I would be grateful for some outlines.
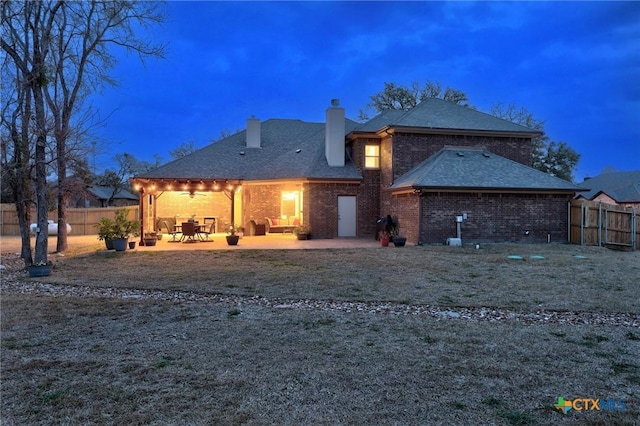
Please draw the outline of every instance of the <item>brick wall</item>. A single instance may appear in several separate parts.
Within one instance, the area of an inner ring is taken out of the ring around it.
[[[165,191],[156,200],[156,217],[174,217],[178,216],[178,222],[186,221],[193,215],[200,220],[205,217],[217,217],[218,225],[230,222],[231,202],[228,197],[221,192],[198,192],[191,198],[188,193],[177,191]]]
[[[548,234],[553,242],[567,242],[568,214],[568,205],[571,195],[474,193],[424,193],[420,198],[421,222],[420,241],[424,243],[444,243],[447,238],[456,236],[455,216],[460,215],[465,211],[468,215],[468,219],[461,224],[461,234],[464,243],[487,242],[546,242]],[[529,235],[525,235],[526,230],[530,230]]]
[[[407,238],[407,243],[412,244],[416,244],[420,239],[420,194],[406,193],[395,195],[391,198],[391,204],[390,213],[393,219],[397,222],[399,234]]]
[[[302,223],[308,223],[308,210],[307,199],[308,193],[304,189],[304,184],[300,182],[291,182],[264,184],[243,185],[243,213],[242,220],[245,227],[248,227],[252,219],[257,223],[262,224],[266,222],[266,217],[275,218],[279,218],[281,214],[281,199],[283,191],[302,191],[302,203],[301,208],[302,212]]]
[[[367,206],[372,202],[365,195],[365,186],[359,183],[310,183],[305,186],[305,198],[309,203],[309,220],[314,238],[335,238],[338,234],[338,196],[356,196],[357,220],[356,237],[374,236],[376,216],[367,210]]]
[[[395,133],[393,137],[393,164],[384,161],[384,167],[390,167],[392,171],[392,179],[395,180],[446,146],[482,147],[491,152],[529,166],[531,165],[531,159],[532,143],[530,138],[473,136],[457,135],[431,135],[400,133]],[[389,155],[390,150],[385,150],[385,155]],[[385,179],[383,183],[394,183]]]

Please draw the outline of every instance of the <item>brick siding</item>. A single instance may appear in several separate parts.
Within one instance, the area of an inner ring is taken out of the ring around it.
[[[392,181],[384,181],[390,184],[416,166],[446,146],[480,147],[501,156],[531,167],[532,142],[530,138],[476,136],[460,135],[430,135],[402,133],[395,133],[393,137],[393,164],[384,163],[385,167],[392,167]],[[389,155],[390,149],[385,150],[385,155]]]
[[[424,193],[420,198],[421,219],[422,224],[419,241],[423,243],[444,243],[448,237],[456,237],[456,227],[455,216],[467,213],[469,218],[461,224],[461,235],[464,243],[497,242],[546,242],[548,234],[552,242],[567,242],[568,214],[568,205],[571,195],[538,194],[461,193]],[[529,230],[529,235],[525,235],[525,230]]]

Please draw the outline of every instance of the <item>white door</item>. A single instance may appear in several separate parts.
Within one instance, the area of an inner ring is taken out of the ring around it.
[[[338,237],[356,237],[356,196],[338,196]]]

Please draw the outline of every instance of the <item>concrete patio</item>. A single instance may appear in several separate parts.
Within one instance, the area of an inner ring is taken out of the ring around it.
[[[137,242],[135,250],[142,251],[176,251],[199,250],[236,250],[259,249],[317,249],[340,248],[373,248],[380,247],[380,243],[371,237],[366,239],[356,238],[317,239],[299,241],[294,234],[270,234],[263,236],[244,236],[239,242],[237,246],[228,246],[226,240],[226,234],[220,233],[211,236],[213,241],[209,242],[186,243],[180,242],[169,242],[170,236],[166,235],[153,246],[139,246],[139,238],[133,239]],[[93,247],[97,250],[104,249],[104,242],[98,240],[96,235],[73,236],[69,235],[68,240],[69,251],[88,249]],[[4,253],[16,253],[20,251],[21,241],[18,236],[1,236],[0,241],[0,251]],[[48,240],[49,253],[55,252],[58,237],[52,236]],[[31,245],[35,246],[35,240],[32,236]]]

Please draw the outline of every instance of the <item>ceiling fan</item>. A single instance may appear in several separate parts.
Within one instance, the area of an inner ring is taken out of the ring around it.
[[[193,198],[196,196],[206,196],[206,194],[202,193],[198,193],[193,190],[189,190],[191,191],[181,193],[181,195],[187,195],[191,198]]]

